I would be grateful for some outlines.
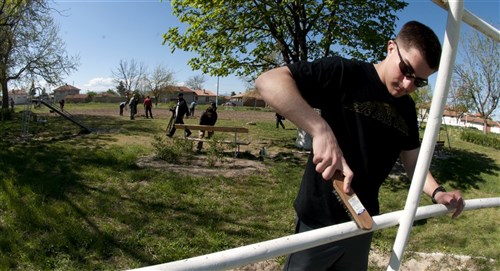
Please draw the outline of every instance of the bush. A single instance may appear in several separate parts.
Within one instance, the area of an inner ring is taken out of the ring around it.
[[[179,163],[182,157],[187,157],[192,156],[192,144],[186,140],[176,138],[172,138],[172,140],[167,140],[163,137],[155,134],[152,145],[154,149],[155,155],[158,158],[166,161],[170,163]],[[187,159],[188,162],[191,159]]]
[[[207,146],[207,160],[208,164],[210,167],[214,167],[218,160],[219,161],[224,162],[224,153],[225,147],[219,140],[221,139],[216,135],[214,135],[209,142],[208,142],[204,145]]]
[[[460,139],[464,141],[468,142],[487,147],[490,147],[495,149],[500,150],[500,140],[498,136],[491,134],[484,134],[480,132],[471,130],[472,129],[466,129],[468,130],[463,130],[460,134]]]

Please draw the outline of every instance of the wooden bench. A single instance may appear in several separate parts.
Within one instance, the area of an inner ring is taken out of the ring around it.
[[[251,142],[238,140],[238,133],[247,133],[250,131],[246,128],[242,127],[214,126],[204,125],[184,124],[175,124],[175,129],[181,129],[198,130],[220,132],[230,132],[234,133],[234,140],[221,140],[216,142],[227,144],[234,144],[235,148],[235,158],[240,151],[240,145],[249,145]],[[186,140],[208,142],[212,139],[203,139],[190,137],[186,137]]]

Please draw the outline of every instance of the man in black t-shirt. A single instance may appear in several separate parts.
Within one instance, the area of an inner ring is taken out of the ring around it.
[[[421,23],[413,21],[404,25],[395,40],[388,41],[386,58],[381,62],[374,64],[337,57],[324,58],[311,62],[300,62],[271,70],[261,75],[256,82],[257,89],[267,103],[278,112],[312,136],[312,149],[294,205],[298,217],[296,231],[300,232],[350,221],[348,216],[332,192],[332,177],[337,170],[344,174],[344,191],[349,194],[352,188],[371,215],[379,214],[378,190],[399,157],[409,176],[413,175],[420,147],[415,104],[408,94],[427,84],[427,78],[438,69],[441,50],[439,40],[431,29]],[[284,270],[367,270],[372,232],[291,254],[288,259]],[[452,217],[457,217],[465,206],[460,191],[446,192],[428,172],[423,191],[437,202],[457,209]],[[320,110],[320,115],[316,114],[315,108]]]

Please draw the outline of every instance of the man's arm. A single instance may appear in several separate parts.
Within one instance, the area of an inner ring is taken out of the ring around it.
[[[464,207],[464,201],[462,197],[461,192],[458,190],[447,192],[438,190],[440,186],[434,178],[430,172],[428,172],[426,178],[423,189],[423,192],[435,200],[435,202],[446,205],[456,210],[455,211],[452,217],[454,218],[458,216],[462,211]],[[402,151],[400,157],[404,167],[410,179],[412,180],[415,169],[418,157],[419,152],[419,148],[407,151]]]
[[[346,193],[350,193],[350,184],[353,174],[346,162],[333,132],[328,124],[303,98],[288,67],[279,67],[266,72],[259,76],[256,81],[256,89],[267,103],[281,115],[312,136],[313,149],[313,162],[316,166],[316,171],[320,173],[325,180],[330,180],[335,172],[338,170],[342,171],[345,177],[344,184],[344,189]]]

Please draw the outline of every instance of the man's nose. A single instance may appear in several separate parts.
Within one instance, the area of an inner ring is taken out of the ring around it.
[[[408,92],[414,91],[415,87],[413,83],[414,78],[404,76],[402,82],[402,87]]]

